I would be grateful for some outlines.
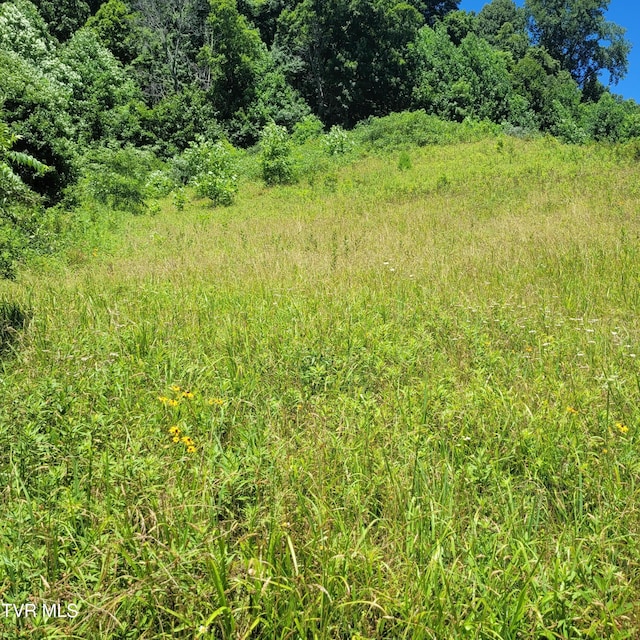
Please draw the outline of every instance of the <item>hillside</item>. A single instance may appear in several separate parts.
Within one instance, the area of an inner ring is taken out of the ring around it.
[[[0,512],[3,603],[76,603],[79,615],[65,618],[2,617],[2,638],[633,638],[640,634],[639,318],[640,166],[611,147],[563,145],[551,138],[530,140],[499,136],[471,142],[371,154],[301,179],[297,185],[269,187],[247,178],[233,205],[219,209],[195,198],[178,211],[169,197],[159,201],[156,215],[123,217],[67,251],[64,260],[46,259],[0,285],[4,315],[17,329],[3,331],[0,474],[4,491]]]

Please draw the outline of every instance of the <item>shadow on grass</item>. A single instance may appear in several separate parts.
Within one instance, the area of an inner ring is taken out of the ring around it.
[[[32,317],[32,310],[24,310],[17,303],[4,300],[0,300],[0,357],[3,358],[11,354],[14,350],[14,346],[21,330],[26,329]]]

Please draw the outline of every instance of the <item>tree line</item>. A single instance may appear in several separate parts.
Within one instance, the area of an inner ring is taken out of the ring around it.
[[[348,128],[365,119],[404,110],[421,110],[450,121],[488,120],[516,131],[549,133],[571,143],[626,140],[640,135],[640,109],[634,101],[615,96],[610,87],[626,74],[630,47],[623,28],[606,20],[607,0],[527,0],[522,8],[510,0],[492,0],[477,13],[459,10],[458,0],[107,0],[13,0],[0,3],[0,212],[8,211],[8,202],[38,194],[46,205],[56,204],[79,181],[86,158],[99,157],[102,149],[141,148],[165,159],[178,155],[197,139],[226,140],[239,147],[254,145],[267,125],[276,123],[290,131],[306,118],[313,117],[326,128],[336,125]]]

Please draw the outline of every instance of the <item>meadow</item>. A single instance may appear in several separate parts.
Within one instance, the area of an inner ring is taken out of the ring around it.
[[[491,136],[469,142],[366,154],[288,186],[269,187],[247,179],[233,206],[213,208],[194,198],[179,212],[169,198],[159,201],[155,215],[129,216],[67,251],[65,259],[40,261],[0,285],[5,326],[21,309],[24,329],[3,329],[0,418],[0,584],[2,603],[77,603],[75,618],[0,616],[1,638],[446,639],[638,638],[640,634],[640,376],[640,164],[607,146],[565,146],[550,138],[530,140]]]

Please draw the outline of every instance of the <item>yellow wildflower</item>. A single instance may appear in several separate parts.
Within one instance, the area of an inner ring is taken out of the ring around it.
[[[191,446],[195,445],[194,444],[193,440],[189,437],[187,436],[183,436],[181,439],[181,440],[187,447]]]
[[[183,393],[182,391],[182,397],[190,399],[194,397],[194,395],[192,392],[188,391],[184,391]]]
[[[173,399],[168,399],[166,403],[168,405],[172,407],[174,407],[178,406],[179,402],[177,400]]]
[[[187,452],[190,453],[195,453],[196,451],[196,447],[193,445],[189,445],[187,448]]]
[[[172,385],[170,388],[171,390],[175,392],[180,392],[182,388],[177,385]]]
[[[207,401],[209,405],[214,405],[221,406],[224,404],[224,400],[220,398],[212,398]]]
[[[172,439],[173,442],[176,443],[180,442],[180,437],[177,435],[175,435]]]
[[[173,436],[178,436],[181,432],[180,428],[177,426],[172,426],[171,428],[170,426],[169,433]]]
[[[629,430],[629,428],[627,426],[620,422],[617,422],[615,426],[621,432],[619,433],[626,434]]]
[[[158,399],[161,403],[166,404],[171,400],[168,397],[164,396],[158,396]]]
[[[567,413],[572,414],[578,414],[579,412],[578,410],[570,406],[568,406],[566,410]]]

